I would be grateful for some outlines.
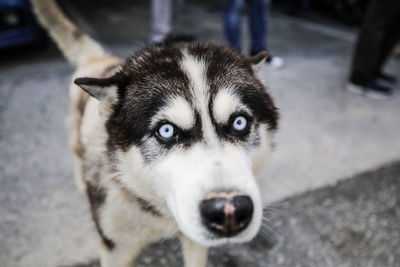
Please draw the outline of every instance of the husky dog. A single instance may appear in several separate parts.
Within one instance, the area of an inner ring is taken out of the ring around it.
[[[130,266],[143,247],[151,242],[161,238],[178,234],[181,240],[185,266],[206,266],[207,247],[249,241],[258,233],[262,220],[262,203],[255,176],[269,154],[272,136],[278,125],[278,114],[271,97],[255,74],[267,55],[263,53],[250,58],[226,46],[200,43],[150,47],[137,51],[124,62],[106,53],[100,45],[79,29],[65,17],[53,0],[32,0],[36,14],[69,61],[77,66],[70,88],[70,132],[69,143],[75,154],[75,174],[78,185],[88,196],[94,222],[101,239],[101,266]]]

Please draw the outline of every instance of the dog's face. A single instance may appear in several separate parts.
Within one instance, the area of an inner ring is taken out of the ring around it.
[[[140,51],[128,59],[119,72],[112,77],[104,79],[86,78],[77,79],[76,83],[93,96],[99,99],[101,112],[106,120],[106,126],[109,137],[108,144],[109,153],[118,173],[118,182],[162,216],[174,218],[182,232],[191,239],[205,246],[210,246],[233,242],[245,242],[253,238],[259,230],[262,217],[262,206],[260,194],[254,175],[268,154],[271,144],[271,135],[277,127],[278,115],[275,107],[265,88],[255,75],[256,65],[262,63],[265,55],[260,55],[250,59],[227,47],[208,44],[195,44],[151,48]]]

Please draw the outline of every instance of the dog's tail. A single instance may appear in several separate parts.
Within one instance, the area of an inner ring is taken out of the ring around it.
[[[98,58],[106,54],[102,46],[85,33],[83,32],[64,15],[54,0],[31,0],[34,11],[43,27],[47,30],[69,62],[77,66],[84,64],[94,58]]]

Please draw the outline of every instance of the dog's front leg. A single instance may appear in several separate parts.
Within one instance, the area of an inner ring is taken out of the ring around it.
[[[186,237],[182,234],[180,234],[180,237],[182,250],[184,261],[184,266],[187,267],[204,267],[206,266],[207,258],[207,251],[208,251],[207,247],[202,246],[194,242]]]
[[[101,267],[132,267],[134,261],[141,251],[144,246],[143,245],[135,244],[127,243],[129,244],[118,243],[114,248],[110,249],[102,245],[100,258]]]

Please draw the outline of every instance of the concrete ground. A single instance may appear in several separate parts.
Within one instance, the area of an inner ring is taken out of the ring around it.
[[[257,240],[248,245],[210,250],[210,266],[400,266],[400,202],[400,137],[400,97],[398,85],[393,99],[383,101],[373,100],[346,92],[344,88],[355,38],[355,29],[291,18],[276,12],[272,14],[269,45],[271,52],[284,58],[286,65],[282,70],[274,71],[264,66],[259,73],[270,89],[282,116],[280,129],[276,137],[276,150],[262,173],[260,183],[269,219]],[[76,191],[72,176],[72,153],[67,149],[65,120],[68,110],[68,85],[72,69],[52,45],[47,51],[1,55],[0,70],[0,266],[96,266],[97,240],[89,214],[86,199]],[[127,5],[127,1],[117,1],[111,6],[109,1],[100,1],[95,8],[86,1],[63,1],[67,11],[86,30],[106,44],[110,50],[122,57],[127,56],[131,50],[145,44],[148,30],[148,7],[143,1]],[[184,13],[183,30],[195,34],[202,40],[223,41],[219,10],[213,6],[189,4]],[[138,266],[180,266],[179,244],[171,239],[166,245],[157,244],[147,249],[138,260]],[[400,76],[400,62],[391,60],[387,65],[387,70]]]

